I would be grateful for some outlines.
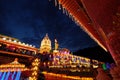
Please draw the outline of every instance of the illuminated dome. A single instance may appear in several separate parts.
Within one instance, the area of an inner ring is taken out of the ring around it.
[[[51,41],[48,36],[48,34],[46,34],[46,35],[41,42],[40,51],[40,53],[44,53],[45,52],[49,53],[51,49]]]

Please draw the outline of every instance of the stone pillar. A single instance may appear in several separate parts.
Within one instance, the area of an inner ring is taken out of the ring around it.
[[[120,33],[115,32],[111,38],[109,40],[108,46],[109,44],[108,48],[109,46],[109,50],[117,66],[120,66],[120,34],[119,36]]]
[[[113,78],[113,80],[120,80],[120,72],[119,74],[120,70],[120,67],[119,66],[115,66],[115,67],[110,69],[110,73]]]
[[[108,75],[102,68],[98,68],[97,71],[98,71],[98,75],[96,77],[97,80],[112,80]]]

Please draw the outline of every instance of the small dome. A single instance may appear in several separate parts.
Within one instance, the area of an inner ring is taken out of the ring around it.
[[[41,42],[40,51],[41,53],[45,52],[49,52],[51,49],[51,40],[49,38],[47,33],[46,35]]]

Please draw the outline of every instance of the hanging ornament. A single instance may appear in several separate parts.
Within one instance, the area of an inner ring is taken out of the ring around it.
[[[65,8],[63,6],[63,15],[65,12]]]
[[[79,26],[79,21],[77,21],[77,26]]]
[[[65,9],[65,14],[68,15],[68,11],[66,10]]]
[[[72,21],[74,21],[74,17],[72,15],[71,17]]]
[[[61,10],[61,6],[59,2],[59,10]]]
[[[57,0],[55,0],[55,6],[57,6]]]
[[[75,19],[75,24],[78,25],[78,21],[76,20]]]
[[[70,13],[68,13],[68,17],[70,18]]]
[[[72,16],[70,12],[69,14],[69,18],[72,18]]]

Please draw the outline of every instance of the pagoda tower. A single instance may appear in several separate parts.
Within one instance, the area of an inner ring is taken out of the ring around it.
[[[58,47],[59,49],[59,45],[57,39],[55,39],[55,44],[54,48],[53,53],[55,53],[59,52]]]
[[[50,53],[51,47],[51,41],[48,36],[48,34],[46,34],[46,35],[41,42],[40,51],[41,55],[43,53]]]

